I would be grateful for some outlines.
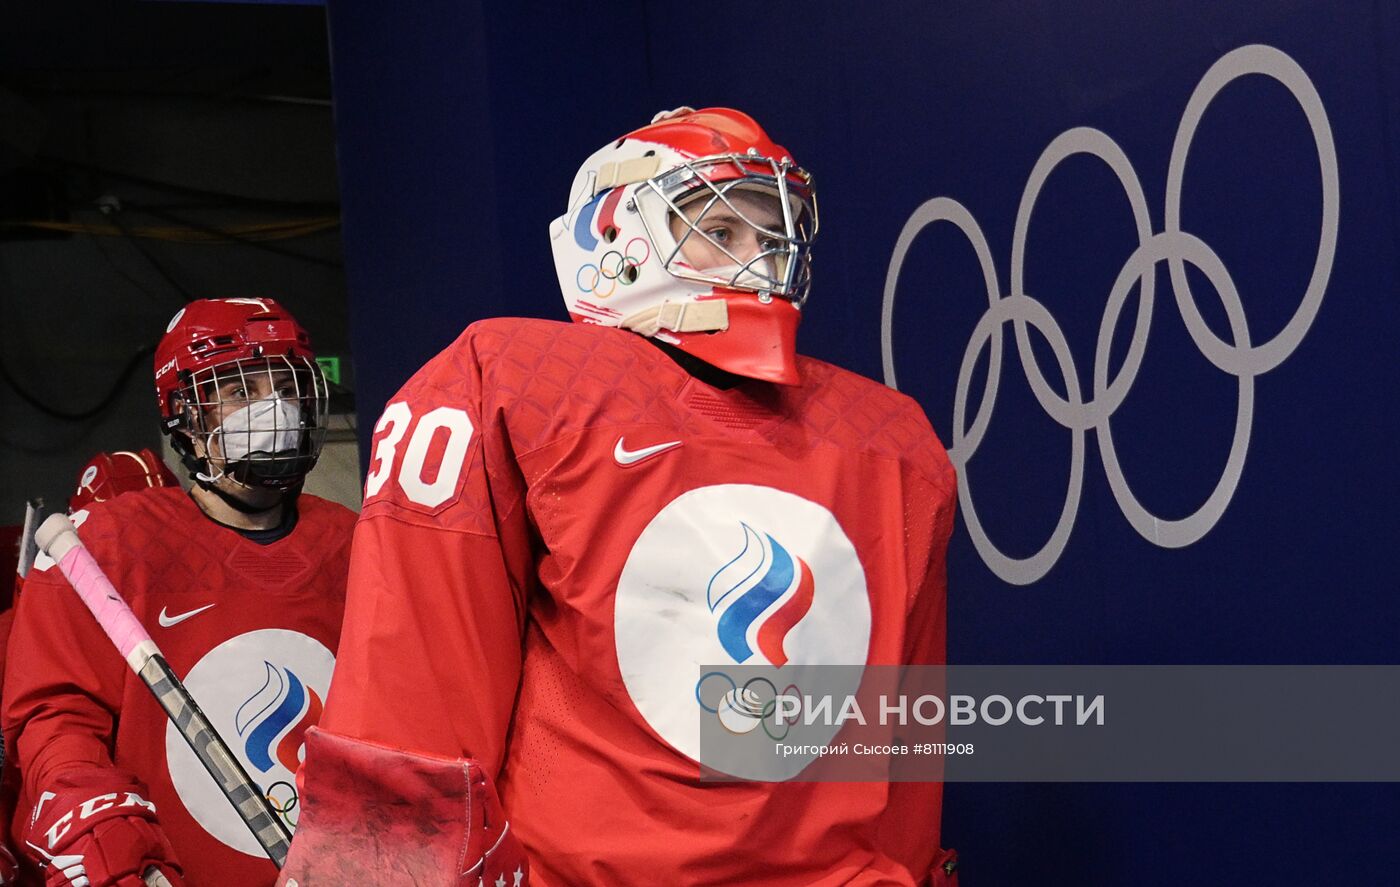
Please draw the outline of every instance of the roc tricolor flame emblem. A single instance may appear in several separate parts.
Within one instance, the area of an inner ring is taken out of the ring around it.
[[[750,771],[723,756],[709,759],[701,747],[702,730],[718,719],[726,736],[754,734],[759,742],[770,737],[774,695],[788,684],[800,685],[807,669],[829,665],[854,665],[835,692],[856,692],[871,648],[871,604],[863,563],[850,538],[827,506],[788,491],[755,484],[718,484],[687,489],[662,506],[637,536],[618,579],[614,603],[614,638],[622,681],[637,713],[661,740],[686,757],[723,772],[748,778]],[[807,763],[794,757],[781,762],[785,779],[795,775]],[[763,678],[737,678],[725,669],[755,669],[774,672]],[[770,779],[773,773],[760,767],[759,778]]]
[[[717,630],[722,647],[736,663],[747,663],[757,650],[771,665],[781,667],[789,661],[784,646],[787,636],[809,611],[814,600],[815,586],[811,568],[802,558],[792,554],[771,535],[742,522],[743,548],[710,578],[706,594],[710,612],[719,614]]]
[[[289,771],[295,773],[299,765],[302,746],[307,729],[318,722],[322,709],[322,702],[315,690],[308,687],[290,668],[282,668],[264,660],[266,679],[262,687],[240,706],[234,718],[238,733],[245,741],[244,750],[249,761],[261,772],[266,773],[274,767],[274,759]]]
[[[228,741],[232,753],[261,789],[287,826],[295,830],[301,812],[294,778],[303,756],[305,732],[319,719],[333,673],[334,655],[321,641],[295,630],[265,628],[233,636],[206,653],[188,672],[184,682],[220,734]],[[203,830],[223,845],[253,856],[263,854],[262,848],[171,722],[166,729],[166,760],[172,784],[183,806]]]

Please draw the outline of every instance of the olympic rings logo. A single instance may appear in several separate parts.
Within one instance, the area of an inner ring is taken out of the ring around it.
[[[1010,294],[1002,295],[987,240],[970,211],[949,197],[937,197],[921,205],[905,224],[894,248],[884,290],[881,331],[885,381],[897,388],[892,345],[893,308],[900,271],[915,237],[936,221],[952,222],[968,238],[979,259],[990,305],[973,332],[960,367],[955,396],[950,458],[958,473],[959,500],[973,544],[988,567],[1004,581],[1023,586],[1041,579],[1063,554],[1078,511],[1083,485],[1086,431],[1094,430],[1111,491],[1126,519],[1143,538],[1163,548],[1182,548],[1203,538],[1221,518],[1241,478],[1253,421],[1254,378],[1280,365],[1298,347],[1318,313],[1330,277],[1337,244],[1339,212],[1339,174],[1333,136],[1321,98],[1303,69],[1285,53],[1268,46],[1251,44],[1224,55],[1206,73],[1189,99],[1177,131],[1168,168],[1164,231],[1154,234],[1146,197],[1132,165],[1118,144],[1102,131],[1080,127],[1062,133],[1045,149],[1031,172],[1017,214],[1012,244]],[[1218,255],[1204,242],[1181,228],[1181,195],[1188,150],[1208,105],[1227,84],[1247,74],[1264,74],[1287,88],[1304,112],[1315,143],[1321,173],[1322,213],[1318,248],[1310,280],[1293,316],[1279,333],[1267,342],[1252,345],[1242,302],[1231,277]],[[1140,503],[1126,480],[1115,449],[1110,420],[1125,399],[1140,369],[1151,323],[1156,263],[1167,261],[1175,304],[1196,347],[1216,368],[1238,379],[1238,404],[1234,435],[1224,468],[1212,492],[1194,513],[1178,520],[1159,518]],[[1025,244],[1033,207],[1050,173],[1075,153],[1098,157],[1115,173],[1131,206],[1140,243],[1122,268],[1109,294],[1096,342],[1092,397],[1085,402],[1080,390],[1076,366],[1063,333],[1045,306],[1024,293]],[[982,527],[973,501],[967,469],[988,428],[1000,381],[1003,325],[1012,322],[1018,355],[1038,404],[1072,435],[1071,462],[1064,508],[1048,541],[1030,557],[1016,559],[1001,552]],[[1221,341],[1203,319],[1187,281],[1186,263],[1203,272],[1225,307],[1233,342]],[[1116,376],[1110,377],[1110,344],[1131,287],[1140,281],[1140,299],[1128,353]],[[1068,396],[1063,399],[1045,380],[1032,349],[1027,326],[1034,326],[1050,345]],[[981,407],[968,426],[967,409],[974,366],[985,347],[991,352]]]
[[[651,246],[645,238],[635,236],[626,245],[625,251],[610,250],[603,255],[597,264],[585,263],[576,271],[576,283],[581,293],[591,293],[596,299],[606,299],[613,295],[619,283],[625,286],[635,283],[639,276],[639,269],[651,258]],[[644,251],[640,257],[633,255],[634,246],[639,244]]]
[[[293,815],[298,804],[299,796],[294,784],[286,781],[276,781],[269,786],[264,795],[273,809],[289,828],[295,829],[299,815]]]
[[[736,735],[747,734],[759,726],[772,741],[783,741],[791,730],[791,722],[786,722],[777,716],[777,701],[780,695],[801,699],[801,690],[791,683],[779,695],[775,683],[763,677],[752,677],[740,687],[732,676],[722,671],[709,671],[701,677],[695,686],[695,700],[704,711],[716,715],[722,726],[729,732]],[[706,691],[706,684],[718,678],[722,685],[717,697],[714,690]],[[781,734],[773,732],[775,727],[783,727]],[[729,685],[727,691],[722,688],[724,681]]]

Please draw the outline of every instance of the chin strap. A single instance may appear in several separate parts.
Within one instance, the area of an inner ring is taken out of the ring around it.
[[[281,495],[269,505],[261,507],[251,506],[224,490],[202,479],[201,475],[194,478],[200,487],[212,493],[233,509],[245,515],[256,515],[263,514],[286,504],[298,495],[303,487],[300,483],[291,487],[280,489]]]
[[[217,482],[226,475],[222,472],[216,476],[211,476],[205,472],[208,463],[196,455],[185,439],[172,434],[171,439],[172,448],[176,451],[193,482],[203,489],[213,494],[230,507],[243,514],[254,515],[266,513],[295,499],[301,492],[305,480],[280,490],[282,495],[269,505],[261,507],[251,506],[217,486]]]
[[[651,337],[663,330],[674,332],[703,332],[729,329],[728,306],[724,299],[708,299],[701,301],[668,301],[632,315],[622,320],[620,324],[622,328],[632,330],[644,336]]]

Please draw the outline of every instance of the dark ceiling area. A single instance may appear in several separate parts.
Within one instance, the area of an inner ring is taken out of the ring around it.
[[[123,0],[119,2],[75,2],[71,0],[25,0],[8,6],[6,27],[0,30],[0,75],[13,89],[38,91],[88,89],[202,96],[231,100],[283,93],[321,100],[329,99],[329,63],[323,6]]]
[[[0,33],[0,317],[0,454],[0,496],[10,512],[29,495],[50,495],[71,485],[71,473],[95,451],[158,445],[159,435],[148,404],[150,353],[172,313],[194,298],[263,295],[279,298],[310,330],[320,352],[342,359],[346,373],[336,391],[340,410],[350,410],[353,364],[349,350],[325,8],[319,5],[214,2],[23,0],[7,5]]]
[[[53,127],[44,105],[54,99],[173,100],[208,102],[212,107],[270,103],[305,103],[329,105],[331,90],[324,8],[315,6],[126,0],[122,2],[73,2],[69,0],[28,0],[15,6],[0,39],[0,174],[44,158],[55,148],[48,137]]]

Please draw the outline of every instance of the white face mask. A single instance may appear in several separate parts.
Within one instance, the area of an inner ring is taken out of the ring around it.
[[[222,425],[212,433],[210,437],[219,439],[219,449],[227,460],[233,462],[244,459],[254,452],[271,454],[297,450],[301,434],[301,410],[297,401],[278,398],[267,398],[249,404],[226,417]]]

